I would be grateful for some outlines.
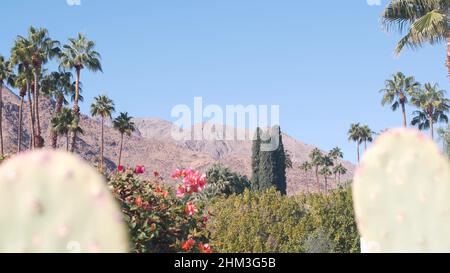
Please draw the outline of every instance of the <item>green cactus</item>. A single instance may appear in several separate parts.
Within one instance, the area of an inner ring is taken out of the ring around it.
[[[128,240],[126,231],[119,208],[110,193],[102,177],[93,169],[80,159],[67,153],[43,150],[19,155],[5,162],[0,168],[0,253],[65,253],[69,252],[96,253],[105,252],[122,253],[128,251]]]
[[[450,168],[449,161],[444,157],[435,143],[417,131],[405,129],[396,129],[388,132],[378,138],[373,148],[368,151],[355,175],[354,186],[354,204],[359,229],[367,252],[450,252]]]

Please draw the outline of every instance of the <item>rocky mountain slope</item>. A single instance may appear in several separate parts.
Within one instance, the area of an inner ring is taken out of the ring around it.
[[[173,169],[190,167],[204,171],[210,166],[216,162],[224,164],[233,170],[248,176],[251,174],[251,140],[239,141],[235,140],[193,141],[176,141],[171,137],[172,124],[167,121],[155,118],[140,118],[134,120],[139,130],[125,141],[122,161],[126,165],[133,166],[139,164],[144,165],[149,171],[157,170],[167,178]],[[292,193],[308,189],[317,190],[313,173],[306,175],[298,169],[299,165],[308,159],[308,155],[315,147],[304,143],[284,134],[283,139],[285,147],[289,152],[295,167],[288,171],[288,192]],[[82,116],[81,125],[85,133],[79,137],[77,153],[87,160],[95,164],[99,161],[100,145],[100,122],[87,116]],[[8,89],[4,89],[3,95],[4,103],[4,135],[7,153],[15,153],[17,145],[18,117],[20,98]],[[110,127],[109,123],[105,130],[105,153],[108,169],[115,169],[118,158],[118,151],[120,143],[120,134]],[[49,122],[53,114],[54,105],[49,100],[41,99],[40,111],[43,136],[48,146],[50,142],[50,133]],[[29,147],[29,134],[30,122],[27,102],[24,106],[24,147]],[[350,171],[341,180],[351,179],[355,167],[347,162],[342,162]],[[62,150],[65,146],[65,139],[61,137],[58,142]],[[197,130],[201,130],[202,125],[197,125]],[[332,185],[336,182],[332,180]]]

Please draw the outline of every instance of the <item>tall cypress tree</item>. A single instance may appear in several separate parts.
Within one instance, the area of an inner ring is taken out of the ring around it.
[[[256,130],[255,136],[253,140],[252,151],[252,181],[251,179],[252,184],[252,188],[255,190],[259,190],[259,177],[260,157],[261,137],[260,132],[261,134],[261,129],[258,127]]]
[[[271,133],[258,131],[256,139],[253,144],[252,167],[253,173],[253,177],[258,179],[253,181],[254,189],[263,191],[272,187],[274,187],[283,194],[285,195],[287,186],[286,183],[286,154],[282,140],[281,131],[279,126],[275,126],[271,131]],[[268,151],[261,150],[261,145],[265,145],[277,144],[273,148]]]
[[[276,186],[277,190],[281,191],[281,194],[286,195],[287,193],[286,170],[287,166],[286,165],[286,152],[284,148],[281,131],[280,126],[275,126],[273,132],[273,137],[279,137],[279,143],[278,147],[274,152],[274,157],[273,155],[274,161],[274,181],[273,181]]]

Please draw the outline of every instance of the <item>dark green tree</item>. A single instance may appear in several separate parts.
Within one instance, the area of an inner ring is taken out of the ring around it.
[[[266,190],[272,187],[274,187],[283,194],[285,195],[287,191],[286,176],[286,152],[284,148],[280,127],[275,125],[270,132],[265,132],[261,133],[260,141],[255,141],[254,146],[253,162],[257,167],[252,170],[257,173],[258,181],[255,188],[262,191]],[[259,148],[255,146],[259,143]],[[256,165],[257,161],[260,164]]]
[[[252,149],[252,188],[256,190],[259,189],[259,173],[260,157],[261,137],[261,129],[257,128],[253,142]]]

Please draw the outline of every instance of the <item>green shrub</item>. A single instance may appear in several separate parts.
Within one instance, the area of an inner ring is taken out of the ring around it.
[[[240,194],[252,186],[248,178],[230,170],[230,169],[219,164],[215,164],[207,171],[206,175],[208,183],[203,191],[198,195],[205,199],[210,199],[217,196],[223,195],[228,196],[232,194]]]
[[[242,195],[233,195],[228,198],[221,197],[214,200],[211,209],[213,215],[207,228],[211,233],[210,242],[212,247],[218,252],[232,253],[297,252],[301,252],[301,232],[298,228],[305,213],[305,211],[293,197],[284,197],[273,188],[264,192],[258,192],[246,190]]]
[[[211,210],[213,216],[208,225],[208,230],[210,234],[210,244],[217,252],[234,253],[262,253],[266,252],[275,253],[326,252],[341,252],[346,253],[359,252],[359,237],[355,223],[350,189],[340,189],[331,192],[327,195],[319,194],[284,197],[273,188],[264,192],[252,192],[247,190],[241,195],[233,195],[227,198],[221,197],[212,201]]]

